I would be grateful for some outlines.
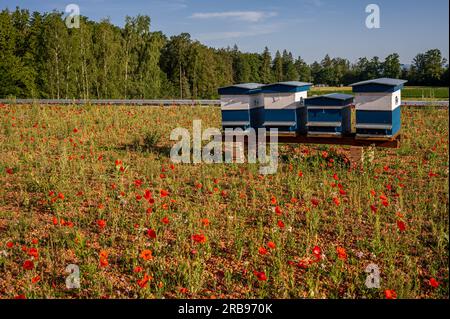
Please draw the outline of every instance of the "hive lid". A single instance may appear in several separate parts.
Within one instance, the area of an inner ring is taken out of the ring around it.
[[[296,81],[283,81],[285,82],[280,82],[264,85],[265,87],[275,85],[279,85],[292,86],[296,87],[307,86],[311,86],[312,84],[312,83]]]
[[[304,100],[311,100],[320,98],[324,98],[338,100],[343,101],[351,99],[353,99],[353,95],[338,93],[332,93],[328,94],[317,96],[310,97]]]
[[[263,84],[257,83],[241,83],[239,84],[234,84],[229,86],[221,87],[218,90],[219,94],[249,94],[254,93],[260,91],[259,89],[263,86]]]
[[[349,85],[352,87],[370,84],[376,84],[389,86],[393,86],[393,87],[405,84],[408,81],[406,80],[397,79],[389,78],[380,78],[376,79],[373,79],[359,82],[351,84]]]

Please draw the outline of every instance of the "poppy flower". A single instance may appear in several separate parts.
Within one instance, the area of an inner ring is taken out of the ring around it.
[[[188,289],[183,287],[182,287],[179,289],[180,293],[184,294],[188,293]]]
[[[320,259],[321,255],[321,249],[320,247],[316,245],[313,249],[312,251],[314,255],[317,258],[315,259]]]
[[[139,273],[144,269],[140,266],[136,266],[133,270],[134,273]]]
[[[97,219],[97,224],[100,229],[101,229],[105,228],[106,224],[106,221],[102,219],[98,220]]]
[[[145,189],[144,197],[147,201],[151,199],[152,195],[151,191],[147,189],[146,191]]]
[[[318,206],[319,202],[319,200],[315,198],[313,198],[312,197],[311,202],[314,206]]]
[[[277,202],[276,198],[277,197],[273,196],[271,198],[271,204],[275,205]]]
[[[334,196],[333,201],[337,207],[338,206],[340,205],[340,201],[339,198],[335,197]]]
[[[40,281],[41,277],[38,275],[34,277],[31,279],[31,281],[32,283],[36,283]]]
[[[108,258],[108,254],[107,252],[103,250],[104,251],[100,251],[99,255],[99,259],[100,267],[107,267],[109,265]]]
[[[206,241],[206,237],[202,234],[196,234],[192,235],[192,240],[197,243],[205,243]]]
[[[63,194],[62,193],[58,193],[58,198],[62,200],[65,198]]]
[[[27,253],[28,253],[28,255],[33,257],[37,259],[39,255],[37,249],[33,247],[29,249]]]
[[[339,189],[339,193],[342,195],[345,195],[346,193],[346,191],[342,189]]]
[[[262,247],[261,246],[258,250],[259,254],[262,255],[266,255],[268,251],[267,250],[266,248]]]
[[[140,187],[141,187],[143,182],[141,182],[143,181],[138,179],[134,181],[135,186],[139,188]]]
[[[169,192],[166,190],[160,190],[160,195],[161,197],[165,197],[169,195]]]
[[[389,206],[389,202],[387,200],[383,200],[385,201],[382,201],[382,204],[384,207],[388,207]]]
[[[376,213],[377,211],[377,207],[374,205],[370,205],[370,208],[373,213]]]
[[[12,175],[14,173],[12,168],[6,168],[6,173]]]
[[[338,246],[336,250],[337,250],[338,258],[345,261],[346,259],[347,261],[347,254],[345,248]]]
[[[117,160],[116,159],[115,164],[116,167],[122,165],[122,161],[121,160]]]
[[[298,174],[299,177],[302,177],[303,176],[303,172],[301,171],[299,171]]]
[[[434,278],[430,278],[429,282],[430,286],[434,287],[432,288],[437,288],[439,286],[439,282]]]
[[[14,299],[27,299],[25,295],[23,294],[22,294],[15,296]]]
[[[145,260],[149,260],[153,259],[152,252],[151,250],[147,249],[146,249],[141,252],[140,257]]]
[[[335,173],[334,172],[333,179],[337,181],[339,180],[339,179],[337,174]]]
[[[282,215],[282,211],[280,207],[278,206],[276,206],[275,209],[275,213],[278,215]]]
[[[267,243],[267,246],[271,249],[275,249],[276,248],[276,244],[274,242],[270,241]]]
[[[137,280],[139,281],[137,282],[140,287],[143,288],[146,286],[149,281],[149,280],[153,279],[152,277],[147,274],[144,274],[144,276],[141,280]]]
[[[210,222],[208,218],[203,218],[200,220],[203,225],[204,226],[208,226]]]
[[[388,289],[384,291],[386,299],[397,299],[397,294],[394,290],[390,290]]]
[[[15,244],[11,241],[10,241],[6,243],[6,245],[8,248],[12,248],[14,245]]]
[[[400,220],[397,221],[397,226],[400,232],[404,232],[406,230],[406,226],[404,222]]]
[[[73,130],[74,133],[77,133],[78,131],[77,127],[76,129],[75,127]]]
[[[161,223],[168,224],[169,224],[170,221],[168,217],[163,217],[161,221],[163,222]]]
[[[147,230],[147,235],[149,238],[154,239],[156,238],[156,232],[152,229],[151,228]]]
[[[23,264],[23,268],[26,270],[32,270],[34,268],[34,264],[33,261],[29,260],[26,260]]]
[[[256,276],[259,281],[265,281],[267,280],[267,276],[266,276],[265,272],[254,271],[254,275]]]
[[[277,223],[279,228],[283,229],[285,226],[284,222],[282,220],[278,220],[278,222]]]

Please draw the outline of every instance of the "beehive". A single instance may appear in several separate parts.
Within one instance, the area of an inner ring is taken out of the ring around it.
[[[303,133],[306,131],[306,109],[304,106],[303,101],[307,96],[307,92],[310,88],[312,84],[303,82],[293,81],[282,82],[266,85],[261,88],[264,98],[264,116],[263,127],[268,129],[273,128],[277,128],[279,132],[292,134]]]
[[[340,136],[351,132],[351,105],[353,102],[353,95],[333,93],[320,96],[311,97],[304,100],[307,111],[307,131],[308,135],[316,136],[325,135]]]
[[[385,137],[393,137],[400,131],[401,125],[401,90],[407,81],[398,79],[384,78],[376,79],[359,82],[351,85],[355,94],[356,126],[356,138]]]
[[[221,101],[222,125],[223,129],[230,128],[241,128],[245,130],[249,129],[250,127],[257,128],[262,126],[263,116],[263,96],[261,90],[262,84],[256,83],[243,83],[220,88],[218,90]]]

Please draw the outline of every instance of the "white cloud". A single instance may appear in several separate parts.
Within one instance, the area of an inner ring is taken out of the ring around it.
[[[281,25],[277,24],[266,24],[264,25],[256,25],[249,28],[247,30],[233,31],[212,32],[200,34],[198,35],[198,39],[202,41],[206,41],[221,40],[246,37],[250,37],[270,34],[276,32],[280,30]]]
[[[228,11],[226,12],[218,12],[196,13],[192,14],[191,18],[198,19],[203,19],[226,18],[230,18],[242,21],[253,22],[258,22],[266,18],[272,17],[277,15],[277,12],[249,11]]]

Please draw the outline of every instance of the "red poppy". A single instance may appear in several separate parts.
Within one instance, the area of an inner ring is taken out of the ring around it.
[[[62,200],[64,199],[64,195],[62,193],[58,193],[58,198]]]
[[[390,290],[389,289],[385,290],[385,295],[386,299],[397,299],[397,294],[394,290]]]
[[[137,201],[140,201],[142,198],[142,196],[138,194],[135,196],[135,197]]]
[[[11,241],[10,241],[6,243],[6,245],[8,248],[12,248],[14,245],[15,244]]]
[[[179,289],[180,293],[184,294],[188,293],[188,289],[183,287],[182,287]]]
[[[206,241],[206,237],[202,234],[196,234],[192,235],[192,240],[197,243],[205,243]]]
[[[6,168],[6,172],[11,175],[14,173],[12,168]]]
[[[389,206],[389,202],[387,200],[383,200],[385,201],[382,201],[382,204],[384,207],[388,207]]]
[[[339,198],[335,197],[334,196],[333,201],[337,207],[338,206],[340,205],[340,201]]]
[[[40,281],[41,277],[38,275],[34,277],[31,279],[31,281],[32,283],[36,283]]]
[[[406,230],[406,226],[404,222],[400,220],[397,221],[397,226],[400,232],[404,232]]]
[[[303,172],[301,171],[299,171],[298,174],[299,177],[302,177],[303,176]]]
[[[145,274],[143,278],[137,282],[140,287],[143,288],[146,286],[149,281],[149,280],[153,279],[152,277],[147,274]]]
[[[33,261],[29,260],[26,260],[23,264],[23,268],[26,270],[32,270],[34,268],[34,264]]]
[[[136,187],[140,187],[142,184],[143,183],[142,180],[137,179],[137,180],[134,181],[134,183]]]
[[[278,215],[282,215],[282,211],[280,207],[278,206],[276,206],[275,209],[275,213]]]
[[[311,202],[314,206],[318,206],[319,202],[319,200],[315,198],[313,198],[312,197]]]
[[[346,191],[342,189],[339,189],[339,193],[342,195],[345,195],[346,193]]]
[[[259,254],[264,255],[266,255],[268,251],[267,250],[266,248],[262,247],[261,246],[258,250]]]
[[[147,230],[147,235],[149,238],[154,239],[156,238],[156,232],[152,229],[151,228]]]
[[[321,257],[321,249],[320,247],[316,245],[313,249],[312,251],[314,255],[317,258],[315,259],[320,259]]]
[[[439,286],[439,282],[434,278],[430,278],[429,282],[430,286],[434,287],[432,288],[437,288]]]
[[[161,197],[165,197],[169,195],[169,192],[166,190],[160,190],[160,195]]]
[[[170,221],[168,217],[163,217],[161,221],[163,222],[161,223],[168,224],[169,224]]]
[[[106,224],[106,221],[102,219],[98,220],[97,219],[97,224],[100,229],[101,229],[105,228]]]
[[[278,227],[282,229],[283,227],[284,229],[285,225],[283,221],[282,220],[278,220],[277,225],[278,223]]]
[[[338,175],[335,173],[334,172],[333,179],[337,181],[338,179],[339,181]]]
[[[338,258],[345,261],[346,259],[347,261],[347,254],[345,248],[338,246],[336,250],[337,250]]]
[[[27,253],[28,253],[28,255],[33,257],[37,259],[39,255],[37,249],[33,247],[29,249]]]
[[[152,195],[151,191],[147,189],[146,191],[145,189],[144,197],[146,200],[150,200],[152,196]]]
[[[276,248],[276,244],[274,242],[270,241],[267,243],[267,246],[271,249],[275,249]]]
[[[144,269],[140,266],[136,266],[133,271],[134,273],[138,273],[142,271]]]
[[[277,197],[273,196],[271,198],[271,204],[275,205],[277,202],[276,198]]]
[[[145,260],[149,260],[153,259],[152,252],[151,250],[147,249],[146,249],[141,252],[140,257]]]
[[[377,207],[374,205],[370,205],[370,207],[373,213],[376,213],[377,211]]]
[[[204,226],[208,226],[210,222],[208,218],[203,218],[200,220],[203,225]]]
[[[14,299],[27,299],[25,295],[23,294],[22,294],[15,296]]]
[[[259,281],[265,281],[267,280],[267,276],[266,276],[265,272],[254,271],[254,275],[256,276]]]

